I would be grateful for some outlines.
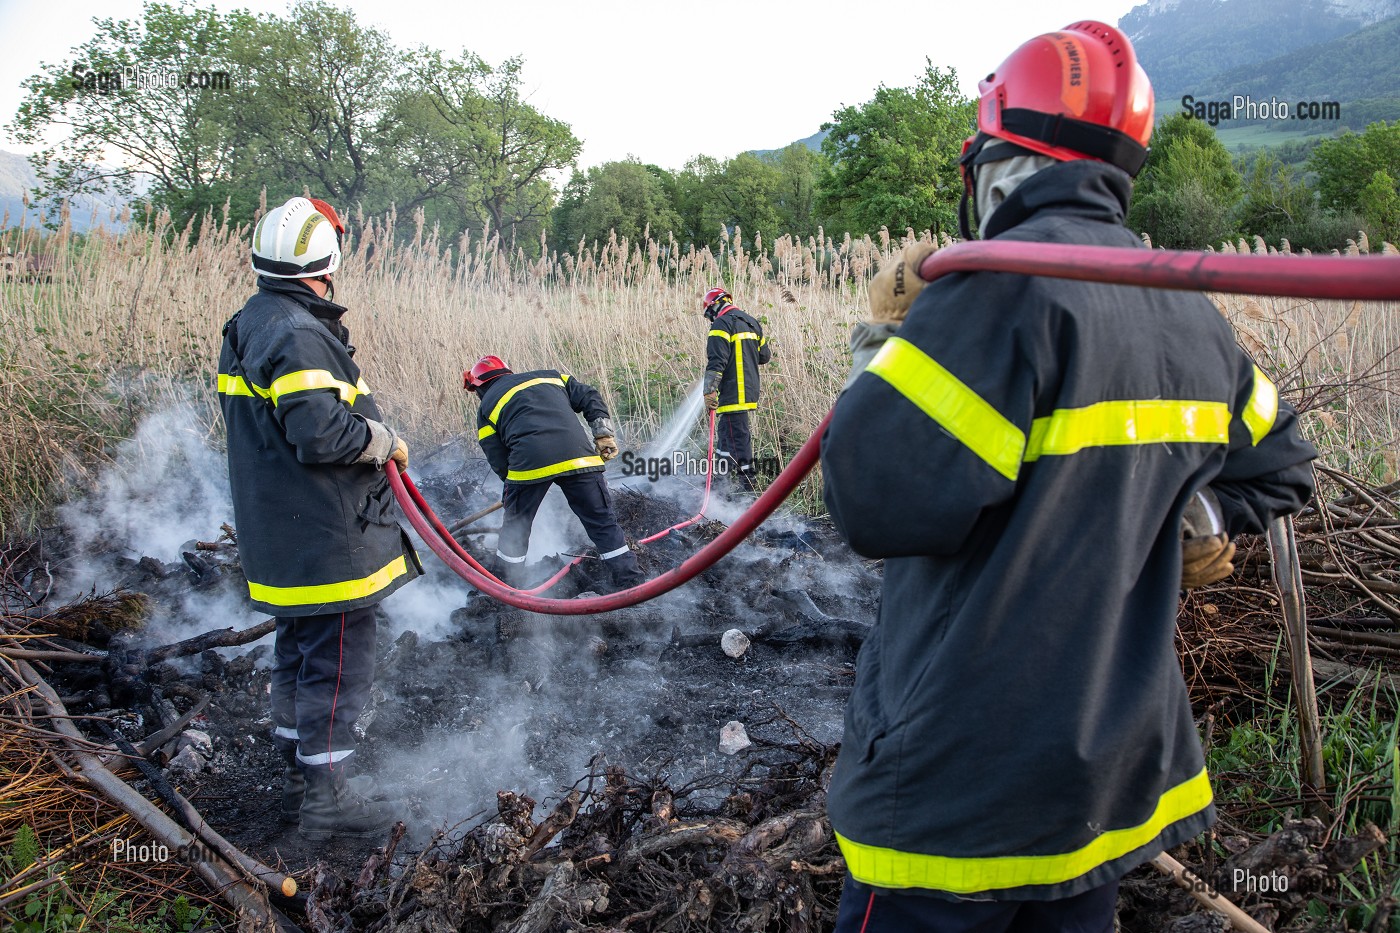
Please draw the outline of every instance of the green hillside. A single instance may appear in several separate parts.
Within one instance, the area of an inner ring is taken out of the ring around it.
[[[1395,119],[1400,113],[1400,16],[1395,16],[1350,34],[1217,74],[1203,83],[1196,97],[1203,99],[1229,99],[1234,95],[1248,95],[1256,100],[1274,98],[1289,101],[1342,101],[1341,124],[1326,129],[1336,129],[1345,124],[1357,129],[1378,119]],[[1352,109],[1344,105],[1354,103],[1358,105]]]
[[[1226,69],[1253,67],[1253,63],[1352,33],[1364,24],[1363,16],[1323,0],[1182,0],[1177,3],[1159,1],[1138,6],[1119,20],[1119,26],[1129,35],[1159,97],[1178,100],[1184,93],[1202,97],[1202,93],[1220,85],[1204,80]]]

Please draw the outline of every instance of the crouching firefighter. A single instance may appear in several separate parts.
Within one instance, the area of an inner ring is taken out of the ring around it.
[[[333,302],[332,276],[340,265],[343,227],[335,211],[325,203],[298,196],[268,212],[252,233],[252,267],[258,274],[258,290],[224,327],[218,378],[219,403],[227,429],[227,455],[240,558],[254,607],[277,617],[271,696],[274,736],[285,761],[282,816],[309,838],[379,835],[396,816],[389,805],[361,797],[347,785],[357,741],[352,729],[368,698],[373,680],[377,603],[422,572],[409,539],[396,521],[396,506],[383,467],[389,458],[406,467],[407,446],[385,424],[355,361],[342,318],[347,309]]]
[[[716,450],[741,488],[750,491],[754,488],[753,448],[749,412],[756,409],[760,393],[759,365],[770,362],[771,351],[761,325],[751,316],[736,306],[728,292],[719,286],[708,290],[703,299],[703,314],[712,323],[707,338],[707,360],[703,389],[707,409],[717,413]]]
[[[464,374],[464,388],[479,396],[478,440],[490,466],[503,482],[504,520],[499,533],[495,572],[502,581],[519,588],[524,582],[524,569],[533,520],[551,485],[558,485],[599,553],[615,587],[621,589],[642,583],[643,576],[615,515],[604,475],[604,462],[619,454],[610,415],[597,390],[565,373],[549,369],[515,374],[499,357],[487,355]],[[579,412],[586,418],[592,433],[591,441],[577,418]]]

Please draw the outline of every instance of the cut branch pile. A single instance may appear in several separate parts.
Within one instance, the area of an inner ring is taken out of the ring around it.
[[[740,778],[724,788],[697,782],[673,789],[661,778],[638,779],[613,766],[596,767],[581,790],[576,786],[538,823],[532,818],[536,801],[517,793],[499,792],[496,815],[457,835],[442,835],[390,880],[384,873],[393,851],[372,857],[354,883],[341,882],[320,871],[307,904],[313,929],[321,932],[446,930],[539,933],[560,929],[606,931],[816,931],[830,928],[845,868],[825,816],[825,791],[836,749],[814,742],[781,713],[777,714],[796,736],[789,744],[762,743]]]
[[[1400,481],[1372,489],[1346,473],[1318,466],[1319,490],[1313,505],[1294,521],[1306,594],[1313,668],[1319,683],[1374,683],[1376,681],[1400,691],[1400,677],[1392,673],[1400,659]],[[1263,537],[1246,536],[1241,542],[1234,575],[1219,584],[1192,593],[1185,600],[1179,622],[1178,648],[1194,702],[1200,709],[1230,699],[1256,699],[1287,682],[1278,595],[1271,578],[1271,559]],[[1276,668],[1286,673],[1271,685],[1262,674]]]

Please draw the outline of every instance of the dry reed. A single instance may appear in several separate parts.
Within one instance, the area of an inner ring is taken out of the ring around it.
[[[624,447],[637,445],[658,426],[703,370],[705,325],[698,300],[708,286],[723,281],[743,307],[760,317],[775,348],[775,362],[765,369],[764,401],[755,424],[760,455],[784,458],[794,452],[833,401],[848,371],[848,328],[864,314],[864,280],[914,232],[898,236],[757,240],[735,230],[717,250],[683,248],[674,241],[612,239],[534,260],[491,235],[445,244],[415,215],[410,236],[393,213],[381,218],[357,217],[336,287],[360,362],[387,418],[422,450],[469,428],[475,402],[461,390],[461,371],[480,355],[495,352],[518,370],[561,367],[600,387],[622,426]],[[0,281],[0,362],[6,379],[0,393],[0,466],[4,466],[6,513],[37,505],[66,471],[88,462],[106,441],[129,430],[133,414],[175,397],[200,404],[212,436],[219,433],[213,382],[222,325],[254,289],[245,229],[206,217],[199,230],[174,230],[163,216],[120,235],[100,232],[77,238],[65,225],[44,239],[24,230],[0,231],[0,247],[53,256],[51,282]],[[1309,412],[1305,424],[1341,467],[1385,480],[1397,470],[1392,354],[1400,337],[1396,305],[1237,298],[1217,300],[1261,362]]]

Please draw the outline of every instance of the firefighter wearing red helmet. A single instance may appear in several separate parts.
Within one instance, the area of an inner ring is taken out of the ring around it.
[[[709,288],[702,299],[703,314],[711,323],[707,336],[706,351],[707,360],[703,383],[703,391],[707,409],[717,413],[716,436],[716,451],[741,488],[751,491],[754,487],[753,447],[749,413],[756,409],[760,394],[759,366],[771,361],[771,348],[758,321],[733,303],[731,295],[722,287]]]
[[[227,430],[227,455],[240,558],[253,605],[277,618],[270,690],[274,739],[284,760],[282,816],[310,838],[379,835],[396,815],[389,806],[356,793],[364,784],[349,781],[356,745],[354,726],[368,698],[373,680],[377,603],[422,572],[411,543],[396,519],[397,508],[383,467],[388,459],[407,466],[407,445],[385,424],[356,361],[342,317],[348,309],[332,301],[344,227],[332,206],[320,200],[296,197],[268,211],[253,231],[251,262],[259,290],[224,327],[218,378],[219,401]]]
[[[857,325],[852,341],[856,365],[821,444],[825,500],[837,528],[858,554],[885,560],[879,619],[864,643],[828,796],[829,814],[849,873],[836,926],[839,933],[1112,931],[1118,881],[1126,872],[1207,829],[1214,819],[1211,789],[1173,641],[1180,589],[1215,581],[1232,571],[1229,535],[1262,531],[1273,517],[1298,511],[1312,494],[1313,447],[1300,437],[1295,413],[1235,341],[1229,325],[1203,295],[1000,273],[958,274],[926,284],[916,273],[932,245],[914,243],[870,281],[871,321]],[[1133,174],[1141,167],[1152,123],[1152,91],[1124,34],[1100,22],[1080,22],[1026,42],[980,85],[978,132],[965,146],[965,235],[1018,241],[1144,248],[1124,223]],[[1203,499],[1214,519],[1183,521]]]
[[[515,374],[498,356],[483,356],[464,375],[464,388],[478,396],[478,440],[491,468],[502,481],[503,524],[498,536],[495,575],[512,586],[523,586],[525,562],[534,518],[552,484],[558,486],[594,544],[615,589],[638,585],[643,579],[635,553],[630,549],[614,512],[603,471],[605,462],[618,454],[615,431],[599,391],[570,375],[553,369]],[[592,440],[583,430],[576,415],[581,414],[587,420]]]

